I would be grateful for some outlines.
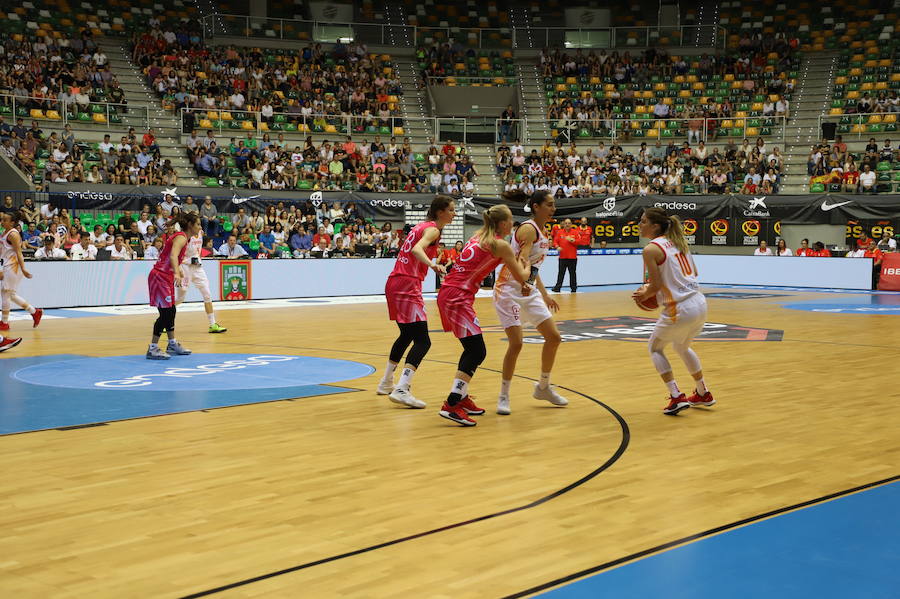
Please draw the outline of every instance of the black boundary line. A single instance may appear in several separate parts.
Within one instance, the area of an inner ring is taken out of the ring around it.
[[[204,597],[309,568],[362,554],[379,549],[507,515],[539,506],[576,488],[594,478],[609,468],[622,457],[630,442],[630,430],[624,418],[608,405],[593,397],[565,386],[557,385],[557,387],[579,395],[607,410],[619,424],[622,434],[620,443],[614,454],[601,465],[586,475],[560,489],[526,504],[426,531],[406,536],[348,552],[297,565],[183,596],[179,599],[192,599]],[[326,349],[332,352],[379,356],[384,355],[368,352]],[[425,359],[430,362],[455,365],[457,363],[443,360]],[[295,350],[316,350],[323,351],[323,348],[291,348]],[[514,375],[515,377],[532,381],[537,380],[523,375]],[[501,371],[488,368],[480,369],[496,373]],[[287,348],[290,346],[267,346],[278,348]],[[228,342],[234,345],[246,344]]]
[[[618,558],[614,560],[576,572],[504,597],[501,599],[518,599],[565,584],[586,576],[604,571],[631,561],[646,557],[681,545],[778,515],[832,500],[844,496],[890,483],[900,481],[900,474],[883,479],[788,506],[780,508],[717,527]]]

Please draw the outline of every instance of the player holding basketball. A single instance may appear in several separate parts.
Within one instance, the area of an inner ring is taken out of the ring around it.
[[[5,231],[0,238],[0,263],[2,272],[0,279],[0,331],[9,330],[9,316],[12,302],[16,304],[31,314],[33,321],[33,327],[37,327],[40,323],[43,313],[43,309],[35,309],[24,299],[17,295],[17,289],[23,277],[29,279],[33,277],[26,269],[22,249],[22,238],[16,227],[23,218],[19,211],[1,213],[0,218],[0,223]]]
[[[396,321],[400,332],[391,349],[386,369],[377,389],[378,395],[389,395],[391,401],[413,408],[424,408],[427,404],[413,396],[410,390],[411,380],[431,346],[422,291],[422,283],[429,268],[439,275],[446,274],[445,267],[435,261],[442,229],[455,217],[455,202],[451,197],[439,195],[433,199],[425,220],[411,229],[399,251],[394,268],[386,283],[385,292],[390,319]],[[397,386],[392,385],[394,372],[410,344],[412,344]]]
[[[208,333],[223,333],[228,330],[217,324],[216,320],[207,276],[202,266],[201,252],[203,245],[203,235],[202,231],[188,239],[186,250],[182,264],[182,271],[184,275],[184,280],[181,286],[176,288],[176,306],[183,302],[191,284],[195,286],[201,294],[209,323]]]
[[[449,394],[438,415],[465,426],[473,426],[477,424],[470,416],[483,414],[484,410],[477,407],[468,395],[468,385],[476,370],[486,357],[486,348],[473,303],[483,279],[502,262],[509,270],[510,275],[521,286],[521,296],[527,296],[531,289],[527,281],[531,271],[518,262],[511,246],[503,238],[509,234],[513,225],[512,215],[507,205],[495,205],[483,212],[483,225],[465,245],[458,259],[446,277],[438,294],[437,301],[444,330],[453,332],[463,346],[463,351],[458,364],[458,369]]]
[[[679,218],[659,208],[650,208],[645,210],[639,224],[640,235],[651,240],[642,253],[648,282],[633,294],[634,301],[641,302],[655,297],[662,310],[649,341],[651,360],[668,388],[670,395],[669,403],[663,410],[663,414],[674,415],[691,406],[710,406],[716,403],[705,384],[700,360],[690,346],[694,338],[703,328],[707,313],[707,303],[697,283],[697,270],[689,250]],[[688,398],[680,391],[674,379],[671,365],[664,353],[664,349],[670,342],[687,367],[695,382],[695,393]]]
[[[510,403],[509,392],[517,361],[523,342],[522,321],[533,324],[544,338],[542,353],[540,382],[535,384],[533,395],[535,399],[544,400],[558,406],[564,406],[569,403],[550,386],[550,375],[558,349],[562,340],[551,313],[559,310],[559,304],[550,297],[538,273],[539,269],[549,250],[550,242],[544,232],[546,223],[553,217],[556,209],[554,196],[546,191],[539,191],[530,196],[520,192],[505,192],[502,197],[508,201],[526,202],[533,217],[520,225],[511,237],[511,247],[517,259],[530,270],[528,283],[536,286],[540,294],[521,295],[522,286],[514,281],[508,265],[502,268],[494,288],[494,306],[499,320],[507,335],[508,345],[504,359],[500,393],[498,399],[497,414],[510,415]]]
[[[150,305],[157,307],[159,315],[153,326],[153,335],[145,358],[153,360],[167,360],[172,355],[190,355],[191,351],[186,349],[177,342],[175,334],[175,318],[176,314],[175,287],[183,284],[185,278],[181,265],[187,250],[188,238],[195,236],[199,233],[201,226],[198,214],[191,212],[182,212],[167,224],[179,223],[181,230],[168,237],[157,261],[148,276]],[[167,333],[169,341],[165,352],[157,344],[164,329]]]

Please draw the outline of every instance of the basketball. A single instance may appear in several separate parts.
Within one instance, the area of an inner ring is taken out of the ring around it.
[[[658,302],[655,296],[652,296],[642,301],[635,300],[635,302],[640,309],[647,311],[652,311],[658,308]],[[646,286],[643,286],[638,289],[639,292],[643,290]]]

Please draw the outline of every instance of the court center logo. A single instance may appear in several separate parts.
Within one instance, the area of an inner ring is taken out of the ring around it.
[[[596,339],[639,342],[646,342],[654,330],[656,319],[628,316],[609,317],[558,321],[557,325],[564,342],[587,341]],[[732,324],[707,322],[695,341],[781,341],[783,337],[783,330],[750,327]],[[534,328],[524,330],[523,342],[542,344],[544,339]],[[503,332],[503,329],[498,326],[485,328],[485,332]]]
[[[115,389],[141,387],[152,385],[155,379],[159,379],[165,377],[169,378],[188,379],[201,376],[207,376],[229,371],[243,369],[256,366],[265,366],[279,362],[284,362],[299,359],[295,356],[261,355],[238,359],[228,360],[218,363],[202,364],[189,368],[178,367],[166,368],[163,372],[133,375],[125,378],[99,381],[94,383],[95,387],[110,389]]]
[[[220,278],[220,299],[223,301],[238,301],[252,299],[251,291],[252,287],[251,274],[251,262],[248,260],[224,260],[219,262]]]

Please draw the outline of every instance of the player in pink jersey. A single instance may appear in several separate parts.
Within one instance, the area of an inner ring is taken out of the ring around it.
[[[532,291],[527,281],[531,271],[518,262],[510,244],[503,239],[510,233],[513,223],[511,212],[507,205],[494,205],[483,212],[483,225],[465,245],[458,259],[442,283],[437,301],[444,330],[453,332],[464,348],[458,364],[458,369],[449,394],[439,413],[443,417],[465,426],[473,426],[477,423],[469,416],[483,414],[484,410],[477,407],[468,395],[468,385],[475,372],[486,356],[486,348],[473,303],[483,279],[502,262],[509,270],[512,276],[521,286],[522,295],[526,296]]]
[[[22,240],[21,235],[16,227],[24,219],[21,213],[17,211],[4,213],[0,213],[0,223],[5,231],[0,237],[0,305],[2,305],[2,314],[0,314],[0,331],[9,330],[9,316],[12,302],[16,304],[30,313],[33,320],[33,327],[38,327],[44,310],[35,308],[16,293],[23,277],[29,279],[33,276],[26,270],[22,248]]]
[[[182,212],[168,224],[178,223],[181,230],[168,238],[157,261],[148,276],[150,305],[157,307],[159,316],[154,324],[153,335],[145,358],[153,360],[167,360],[172,355],[188,355],[192,353],[177,342],[175,335],[176,299],[175,287],[183,285],[184,275],[181,265],[187,249],[188,238],[198,235],[201,226],[198,213]],[[164,329],[167,333],[169,341],[165,352],[157,344]]]
[[[412,228],[400,248],[394,268],[386,283],[385,292],[390,319],[396,321],[400,332],[391,349],[386,369],[377,389],[378,395],[388,395],[393,402],[415,408],[423,408],[427,405],[410,393],[410,382],[431,345],[424,302],[422,295],[422,282],[427,274],[429,268],[440,274],[445,274],[445,268],[435,261],[442,229],[453,220],[455,213],[455,202],[450,196],[436,196],[432,202],[425,221]],[[412,347],[406,357],[406,362],[397,386],[393,386],[393,374],[404,354],[412,342]]]
[[[677,216],[669,215],[661,208],[647,208],[639,222],[640,236],[652,240],[643,250],[643,260],[649,281],[632,294],[635,301],[640,302],[655,296],[662,310],[649,341],[651,360],[670,392],[669,403],[663,410],[664,414],[673,415],[692,406],[712,407],[716,402],[706,386],[699,357],[690,347],[693,340],[703,329],[707,313],[707,302],[699,289],[696,266],[690,254],[681,223]],[[664,349],[670,342],[695,381],[695,393],[688,398],[680,391],[674,378],[672,367],[664,353]]]

